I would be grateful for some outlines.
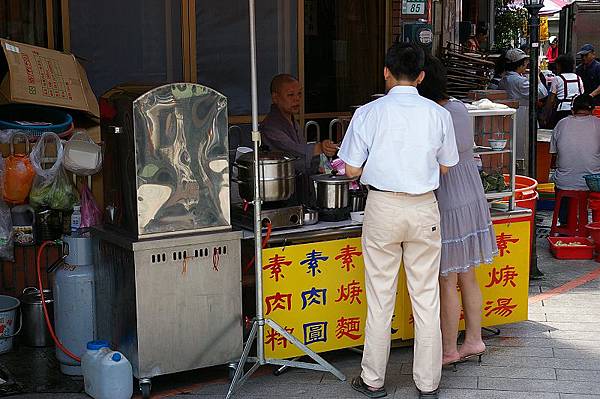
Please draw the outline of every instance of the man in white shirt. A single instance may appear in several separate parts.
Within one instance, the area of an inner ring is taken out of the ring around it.
[[[438,276],[441,244],[438,206],[433,190],[438,189],[440,170],[444,173],[459,160],[451,117],[444,108],[418,94],[416,87],[424,78],[424,54],[422,49],[410,43],[397,43],[388,50],[385,62],[384,75],[386,82],[387,95],[359,108],[352,118],[338,155],[346,164],[346,174],[353,176],[361,175],[361,182],[370,186],[363,225],[362,244],[365,267],[365,280],[368,309],[361,377],[353,378],[352,387],[367,396],[373,398],[386,396],[384,381],[390,348],[391,330],[400,264],[403,260],[407,278],[407,284],[412,303],[415,329],[413,377],[422,398],[437,398],[442,362]]]

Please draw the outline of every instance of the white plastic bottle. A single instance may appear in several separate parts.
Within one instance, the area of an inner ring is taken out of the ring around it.
[[[112,351],[108,346],[107,341],[92,341],[87,344],[87,349],[81,359],[81,363],[84,379],[85,392],[94,399],[130,399],[133,394],[133,381],[132,368],[129,362],[120,352]]]
[[[71,217],[71,234],[75,236],[78,234],[81,224],[81,209],[80,205],[75,205]]]

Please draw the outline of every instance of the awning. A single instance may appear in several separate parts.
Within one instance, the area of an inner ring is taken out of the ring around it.
[[[544,0],[544,6],[540,11],[540,15],[551,15],[561,11],[563,7],[564,7],[569,4],[570,4],[570,2],[565,0]]]
[[[573,0],[544,0],[544,7],[540,11],[540,15],[551,15],[561,11],[563,7],[567,6],[573,2]],[[513,3],[518,6],[523,6],[523,0],[518,0]]]

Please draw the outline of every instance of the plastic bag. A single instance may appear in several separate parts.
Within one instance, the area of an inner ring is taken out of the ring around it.
[[[23,133],[19,132],[13,134],[10,141],[10,154],[6,159],[4,173],[3,196],[4,200],[10,204],[20,204],[25,203],[28,195],[32,186],[32,182],[35,176],[35,171],[27,154],[14,154],[14,139],[17,137],[23,137],[26,144],[26,152],[29,152],[29,142],[27,136]]]
[[[64,168],[78,175],[83,176],[93,175],[101,169],[103,159],[102,148],[98,145],[83,131],[77,131],[72,136],[70,140],[64,145]]]
[[[37,175],[34,180],[29,197],[31,206],[37,209],[46,207],[57,210],[63,210],[67,211],[72,210],[74,205],[78,202],[78,196],[76,190],[71,182],[68,178],[62,164],[63,160],[63,146],[59,137],[55,133],[45,132],[42,136],[33,149],[30,155],[31,163]],[[57,153],[55,162],[50,168],[46,169],[42,167],[45,151],[45,145],[46,139],[51,139],[55,140]]]
[[[14,238],[12,224],[11,212],[8,206],[0,199],[0,260],[13,261],[14,259]],[[4,171],[4,160],[0,155],[0,187],[3,187]]]
[[[83,184],[81,190],[80,194],[81,202],[81,228],[87,228],[98,225],[102,224],[102,213],[97,204],[92,193],[88,187],[87,184]]]

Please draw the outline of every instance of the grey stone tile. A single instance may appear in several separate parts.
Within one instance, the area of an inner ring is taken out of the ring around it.
[[[556,370],[558,380],[579,381],[600,381],[600,370],[582,370],[560,369]]]
[[[560,394],[560,398],[563,399],[596,399],[600,398],[600,395],[592,395],[572,394]]]
[[[567,381],[545,380],[519,379],[497,378],[479,377],[479,389],[507,390],[511,390],[523,392],[548,392],[563,393],[586,394],[600,394],[600,385],[595,381]]]
[[[502,346],[496,346],[491,342],[486,342],[487,351],[484,357],[488,355],[502,355],[513,356],[517,355],[521,357],[554,357],[553,348],[549,347],[520,347],[518,348]]]
[[[555,368],[579,370],[600,370],[600,364],[597,360],[591,359],[577,359],[567,358],[563,359],[551,358],[524,357],[512,356],[496,356],[491,355],[483,357],[483,364],[487,365],[504,366],[534,368],[538,367],[547,368]]]
[[[565,358],[580,359],[584,358],[587,359],[595,359],[600,362],[600,351],[596,350],[578,349],[553,348],[554,357],[559,358]]]
[[[552,329],[563,331],[570,331],[593,332],[600,332],[600,322],[581,321],[579,322],[565,322],[567,321],[553,321],[544,323]],[[599,314],[600,317],[600,311]]]
[[[582,331],[566,331],[557,330],[549,332],[551,337],[566,340],[574,340],[595,341],[600,341],[600,335],[598,332]]]
[[[483,377],[506,378],[544,379],[556,380],[555,368],[530,367],[532,368],[520,367],[496,366],[490,366],[483,364],[480,365],[476,362],[466,362],[457,365],[455,369],[448,367],[443,369],[442,379],[458,377]],[[412,375],[412,365],[405,364],[401,371],[403,374]]]
[[[544,313],[548,322],[554,322],[569,323],[567,322],[575,323],[595,321],[595,319],[600,313],[600,311],[594,310],[595,311],[585,312],[559,313],[552,311],[547,311]]]

